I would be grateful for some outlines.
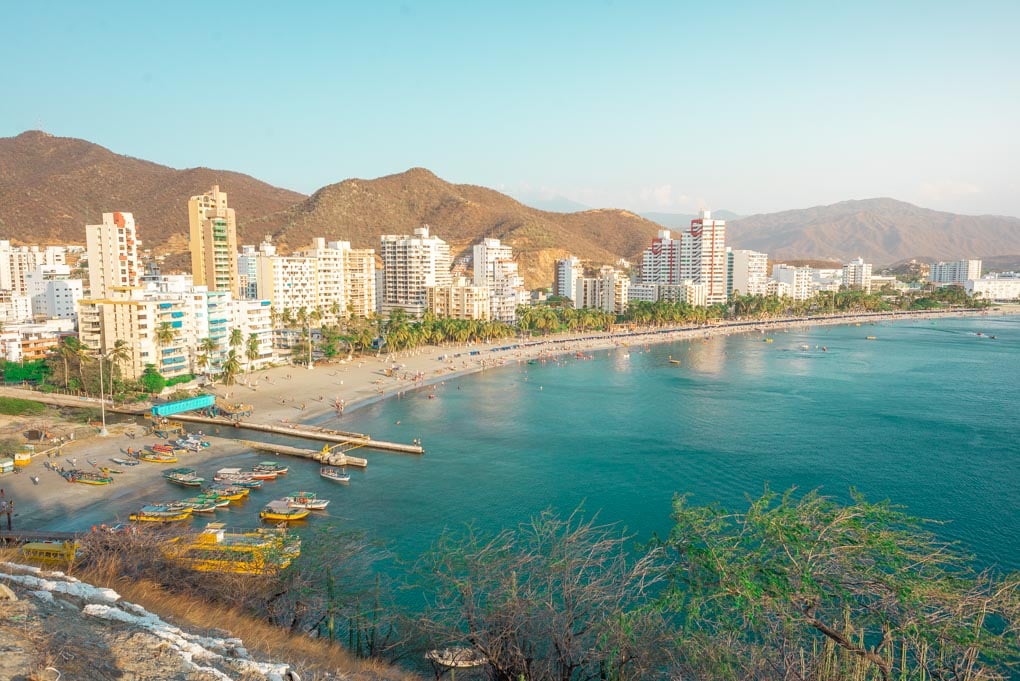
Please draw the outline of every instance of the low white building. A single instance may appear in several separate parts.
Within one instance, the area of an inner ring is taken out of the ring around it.
[[[991,275],[978,279],[971,279],[966,282],[964,288],[969,295],[975,295],[986,301],[999,302],[1009,302],[1020,300],[1020,273],[1011,272],[995,275]]]

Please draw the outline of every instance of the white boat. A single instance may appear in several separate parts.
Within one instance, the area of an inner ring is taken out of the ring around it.
[[[322,466],[320,469],[320,476],[324,478],[338,482],[343,482],[345,483],[350,481],[350,475],[345,469],[331,466]]]
[[[318,498],[314,492],[300,491],[284,498],[288,505],[295,508],[301,508],[311,510],[324,510],[331,500]]]

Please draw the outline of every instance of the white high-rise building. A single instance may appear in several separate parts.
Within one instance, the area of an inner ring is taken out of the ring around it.
[[[687,281],[705,286],[705,295],[698,294],[694,297],[699,300],[704,299],[707,305],[726,302],[728,295],[728,259],[725,241],[725,220],[712,220],[710,211],[701,211],[699,218],[692,220],[689,228],[673,237],[669,230],[660,230],[650,246],[643,254],[640,282],[674,286],[679,286]]]
[[[30,246],[12,247],[9,240],[0,240],[0,290],[8,290],[21,294],[28,295],[26,277],[28,273],[43,267],[57,267],[66,265],[66,248],[62,246],[47,246],[41,249],[37,246]]]
[[[397,309],[401,309],[410,317],[419,318],[426,308],[426,288],[434,286],[451,286],[451,259],[449,245],[441,239],[429,234],[429,226],[414,229],[414,235],[381,235],[380,253],[383,263],[383,285],[381,311],[384,316]]]
[[[426,291],[427,308],[438,317],[469,320],[490,320],[490,289],[484,285],[476,285],[464,277],[459,277],[449,285],[428,287]]]
[[[662,229],[654,239],[650,247],[643,252],[640,282],[670,285],[679,285],[684,278],[681,271],[681,254],[682,238],[672,238],[670,230]]]
[[[768,255],[750,250],[732,250],[732,257],[733,261],[731,290],[734,294],[738,292],[743,295],[762,296],[767,295],[768,285]]]
[[[997,302],[1012,302],[1020,300],[1020,273],[1009,272],[999,274],[987,275],[983,278],[968,280],[965,285],[965,289],[968,294],[979,296],[981,300]]]
[[[681,235],[681,263],[680,268],[683,279],[705,286],[705,304],[710,305],[727,302],[727,257],[725,241],[725,220],[712,220],[710,211],[702,210],[699,217],[691,221],[691,227]]]
[[[555,264],[553,290],[553,295],[569,299],[578,307],[576,295],[576,282],[584,275],[582,264],[578,258],[572,256],[557,260]]]
[[[867,293],[871,292],[871,281],[872,265],[863,261],[860,257],[843,265],[843,285],[850,289],[861,290]]]
[[[625,271],[607,265],[600,268],[596,276],[592,277],[582,277],[576,280],[575,290],[577,297],[575,301],[575,308],[595,308],[616,314],[620,314],[626,311],[629,301],[630,278]]]
[[[487,238],[473,247],[473,262],[474,276],[473,281],[476,286],[484,286],[489,289],[490,319],[511,324],[515,322],[517,305],[526,304],[528,298],[523,279],[518,272],[518,264],[513,260],[512,247],[508,245],[502,245],[499,240]]]
[[[964,284],[969,280],[981,279],[982,261],[977,259],[948,262],[938,262],[931,266],[929,279],[932,283],[947,284]]]
[[[346,300],[346,309],[343,314],[350,316],[365,318],[375,314],[377,306],[376,299],[376,261],[374,249],[354,249],[349,247],[343,250],[344,256],[344,284]]]
[[[123,212],[103,213],[103,224],[86,226],[86,237],[91,300],[131,297],[131,290],[139,288],[141,271],[138,254],[139,241],[137,237],[135,223],[131,213]]]
[[[66,265],[44,265],[26,274],[25,279],[28,295],[31,300],[33,315],[48,318],[70,319],[76,323],[77,319],[77,302],[83,298],[83,281],[76,279],[70,279],[70,268]]]
[[[771,293],[782,296],[787,295],[794,300],[800,301],[809,299],[813,293],[813,270],[809,267],[796,267],[785,264],[773,264],[772,279],[784,286],[778,289],[773,287]]]
[[[317,259],[309,257],[287,256],[259,257],[258,264],[258,290],[260,298],[270,300],[277,313],[282,314],[288,312],[294,317],[303,307],[306,313],[316,308],[317,302],[316,282],[317,270]]]
[[[311,247],[297,254],[314,260],[315,274],[315,307],[325,323],[335,323],[338,319],[346,317],[347,306],[344,268],[345,264],[344,250],[350,250],[350,242],[326,242],[325,238],[319,237],[314,239]]]

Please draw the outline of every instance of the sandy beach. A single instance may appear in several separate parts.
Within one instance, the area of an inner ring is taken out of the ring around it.
[[[206,387],[220,398],[252,407],[252,415],[243,420],[268,424],[298,423],[331,416],[329,427],[344,428],[345,415],[366,404],[466,374],[555,355],[582,353],[622,346],[709,339],[716,336],[737,333],[761,333],[806,326],[867,324],[977,314],[953,312],[785,320],[753,322],[668,330],[646,329],[615,333],[569,334],[446,347],[427,347],[404,352],[357,357],[313,366],[281,366],[242,375],[232,387],[219,384]],[[79,439],[39,454],[20,473],[0,476],[0,484],[6,499],[15,499],[14,529],[61,529],[81,510],[113,500],[147,502],[156,488],[165,487],[159,465],[117,466],[109,458],[123,456],[129,448],[137,448],[159,441],[153,436],[145,437],[140,417],[137,424],[110,424],[108,436]],[[114,484],[103,486],[70,484],[48,466],[94,470],[105,465],[119,469]],[[216,436],[213,428],[187,423],[188,431],[213,431],[212,446],[200,455],[203,460],[239,454],[247,450],[238,440]],[[41,394],[16,388],[0,388],[0,394],[38,400]],[[89,402],[65,396],[64,403],[80,406]],[[999,309],[989,314],[1009,314],[1017,311]],[[0,527],[6,531],[6,517],[2,517]],[[185,455],[178,465],[189,466]],[[319,448],[313,442],[307,448]]]

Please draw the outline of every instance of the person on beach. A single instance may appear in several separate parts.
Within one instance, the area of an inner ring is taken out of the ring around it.
[[[7,528],[8,532],[12,531],[12,515],[14,508],[14,501],[13,499],[6,502]]]

